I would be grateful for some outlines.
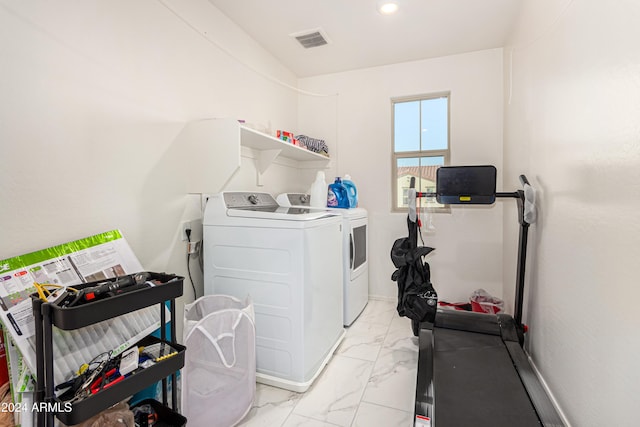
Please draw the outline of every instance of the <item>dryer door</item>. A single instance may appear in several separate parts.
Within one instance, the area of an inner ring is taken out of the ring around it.
[[[350,278],[353,279],[357,277],[367,268],[368,252],[368,222],[367,218],[361,218],[359,219],[350,219],[349,249],[350,259]]]

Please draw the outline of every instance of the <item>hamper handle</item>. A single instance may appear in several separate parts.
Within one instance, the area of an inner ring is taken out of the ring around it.
[[[233,332],[226,332],[214,337],[205,329],[200,325],[195,328],[205,335],[214,346],[222,362],[226,368],[231,368],[235,366],[236,362],[235,337],[235,331],[243,315],[247,315],[242,312],[240,312],[235,322],[232,327]],[[233,358],[232,363],[229,363],[218,343],[222,338],[232,338],[232,354]]]

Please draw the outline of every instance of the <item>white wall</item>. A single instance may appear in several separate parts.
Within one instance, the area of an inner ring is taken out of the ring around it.
[[[300,96],[299,126],[316,136],[328,139],[332,157],[332,167],[327,175],[328,181],[339,175],[350,174],[358,188],[360,205],[369,210],[370,228],[370,295],[395,299],[397,288],[390,278],[394,268],[388,255],[395,239],[406,236],[406,214],[391,213],[391,98],[396,97],[450,91],[451,123],[451,164],[494,164],[501,172],[502,166],[503,86],[502,49],[495,49],[466,54],[300,79],[300,88],[317,93],[338,95],[327,97]],[[425,235],[425,243],[438,249],[429,258],[436,288],[442,298],[452,301],[467,300],[472,291],[481,287],[498,296],[502,296],[502,202],[491,208],[454,209],[451,214],[437,214],[433,221],[437,230],[433,235]],[[506,184],[509,191],[518,183],[514,181]]]
[[[184,152],[174,140],[187,121],[212,117],[235,117],[271,130],[280,128],[296,130],[297,94],[259,75],[216,46],[216,42],[251,67],[294,86],[297,79],[207,1],[104,0],[82,1],[4,1],[0,1],[0,138],[2,157],[0,178],[0,260],[119,227],[146,269],[187,275],[184,243],[179,240],[180,221],[200,218],[199,198],[185,194],[186,176],[199,153]],[[264,175],[266,191],[285,191],[297,175],[297,169],[275,164]],[[255,188],[254,160],[244,157],[243,166],[231,182],[238,187]],[[192,271],[201,288],[199,269],[194,261]],[[185,280],[186,299],[192,299],[193,293]],[[209,159],[213,168],[216,159]]]
[[[532,228],[529,286],[525,320],[531,326],[526,347],[573,426],[636,426],[640,390],[640,369],[637,364],[640,351],[640,311],[637,306],[640,296],[637,268],[640,251],[640,53],[638,42],[640,38],[640,4],[636,1],[546,1],[526,2],[516,31],[505,52],[505,178],[513,180],[523,170],[537,189],[540,201],[538,222]],[[511,240],[516,231],[505,225],[505,241]]]

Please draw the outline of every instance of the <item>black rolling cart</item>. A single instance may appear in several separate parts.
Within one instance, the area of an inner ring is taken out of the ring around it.
[[[401,254],[413,260],[419,259],[418,267],[426,272],[422,280],[431,291],[429,300],[423,303],[425,315],[419,319],[412,318],[412,327],[415,335],[419,337],[419,354],[415,404],[414,427],[457,427],[461,426],[492,427],[559,427],[564,425],[523,350],[525,327],[522,323],[522,317],[528,228],[530,224],[525,218],[525,194],[523,190],[505,193],[496,192],[496,169],[492,166],[439,167],[436,193],[416,193],[416,197],[436,197],[440,204],[493,204],[497,198],[514,198],[518,207],[518,221],[520,225],[514,315],[501,314],[495,315],[482,313],[437,309],[437,296],[430,282],[428,262],[423,264],[421,258],[434,249],[417,246],[417,223],[408,218],[409,237],[405,239],[405,249]],[[519,178],[523,186],[529,184],[525,176]],[[414,305],[419,308],[420,298],[414,298]],[[398,281],[399,290],[407,284]]]
[[[161,273],[143,273],[147,284],[142,284],[118,288],[117,279],[74,286],[80,292],[85,291],[83,304],[69,304],[74,295],[59,299],[54,302],[45,302],[37,294],[31,295],[36,329],[36,367],[37,375],[35,399],[45,409],[37,413],[37,427],[54,426],[54,416],[67,425],[77,424],[85,420],[153,384],[162,380],[163,405],[168,407],[167,377],[172,376],[171,408],[177,409],[176,374],[184,365],[185,347],[176,343],[175,322],[175,299],[181,296],[183,291],[183,277]],[[165,349],[169,349],[166,357],[156,359],[154,363],[144,368],[138,368],[108,388],[100,388],[81,397],[65,400],[55,394],[53,355],[53,326],[63,330],[71,330],[83,327],[157,304],[160,310],[161,335],[159,339],[150,335],[136,344],[150,348],[155,344]],[[165,313],[167,300],[169,304],[171,316],[169,337],[166,336],[166,317]],[[109,287],[106,295],[91,294],[90,289],[96,289],[96,285]]]

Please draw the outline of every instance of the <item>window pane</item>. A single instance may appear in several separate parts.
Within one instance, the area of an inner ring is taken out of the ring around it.
[[[414,101],[412,102],[403,102],[394,104],[394,152],[420,151],[420,101]]]
[[[429,99],[421,101],[421,142],[422,140],[421,150],[447,149],[448,133],[448,97]]]
[[[416,191],[426,193],[436,193],[436,172],[439,167],[445,164],[445,159],[449,159],[449,119],[448,94],[434,94],[400,100],[393,100],[393,153],[395,174],[392,178],[392,184],[394,195],[392,210],[400,210],[408,206],[408,193],[411,177],[416,179]],[[441,208],[446,206],[435,203],[435,197],[420,198],[420,203],[423,207],[434,208]]]
[[[436,177],[437,169],[444,164],[444,156],[431,156],[429,157],[424,157],[420,158],[421,165],[420,172],[421,177],[420,184],[420,191],[425,192],[436,192]]]
[[[405,167],[409,168],[414,167],[417,172],[417,168],[420,164],[420,158],[401,158],[397,159],[397,164],[399,168],[401,167]]]
[[[427,156],[418,158],[403,158],[397,159],[397,179],[396,181],[397,207],[408,207],[408,190],[410,187],[411,176],[416,178],[416,191],[420,192],[435,193],[436,189],[436,177],[437,169],[444,164],[444,156]],[[441,207],[442,205],[435,202],[435,197],[430,197],[421,200],[421,206],[426,207]]]
[[[407,197],[410,184],[411,177],[416,177],[416,188],[419,183],[417,177],[419,176],[420,162],[420,158],[398,158],[396,165],[397,174],[396,183],[396,193],[397,197],[396,204],[397,207],[408,207],[408,201]]]
[[[444,157],[441,156],[420,157],[421,167],[421,178],[420,182],[421,186],[420,192],[432,193],[436,193],[436,181],[437,169],[444,164]],[[435,197],[428,197],[421,200],[421,207],[440,207],[444,206],[435,201]]]

